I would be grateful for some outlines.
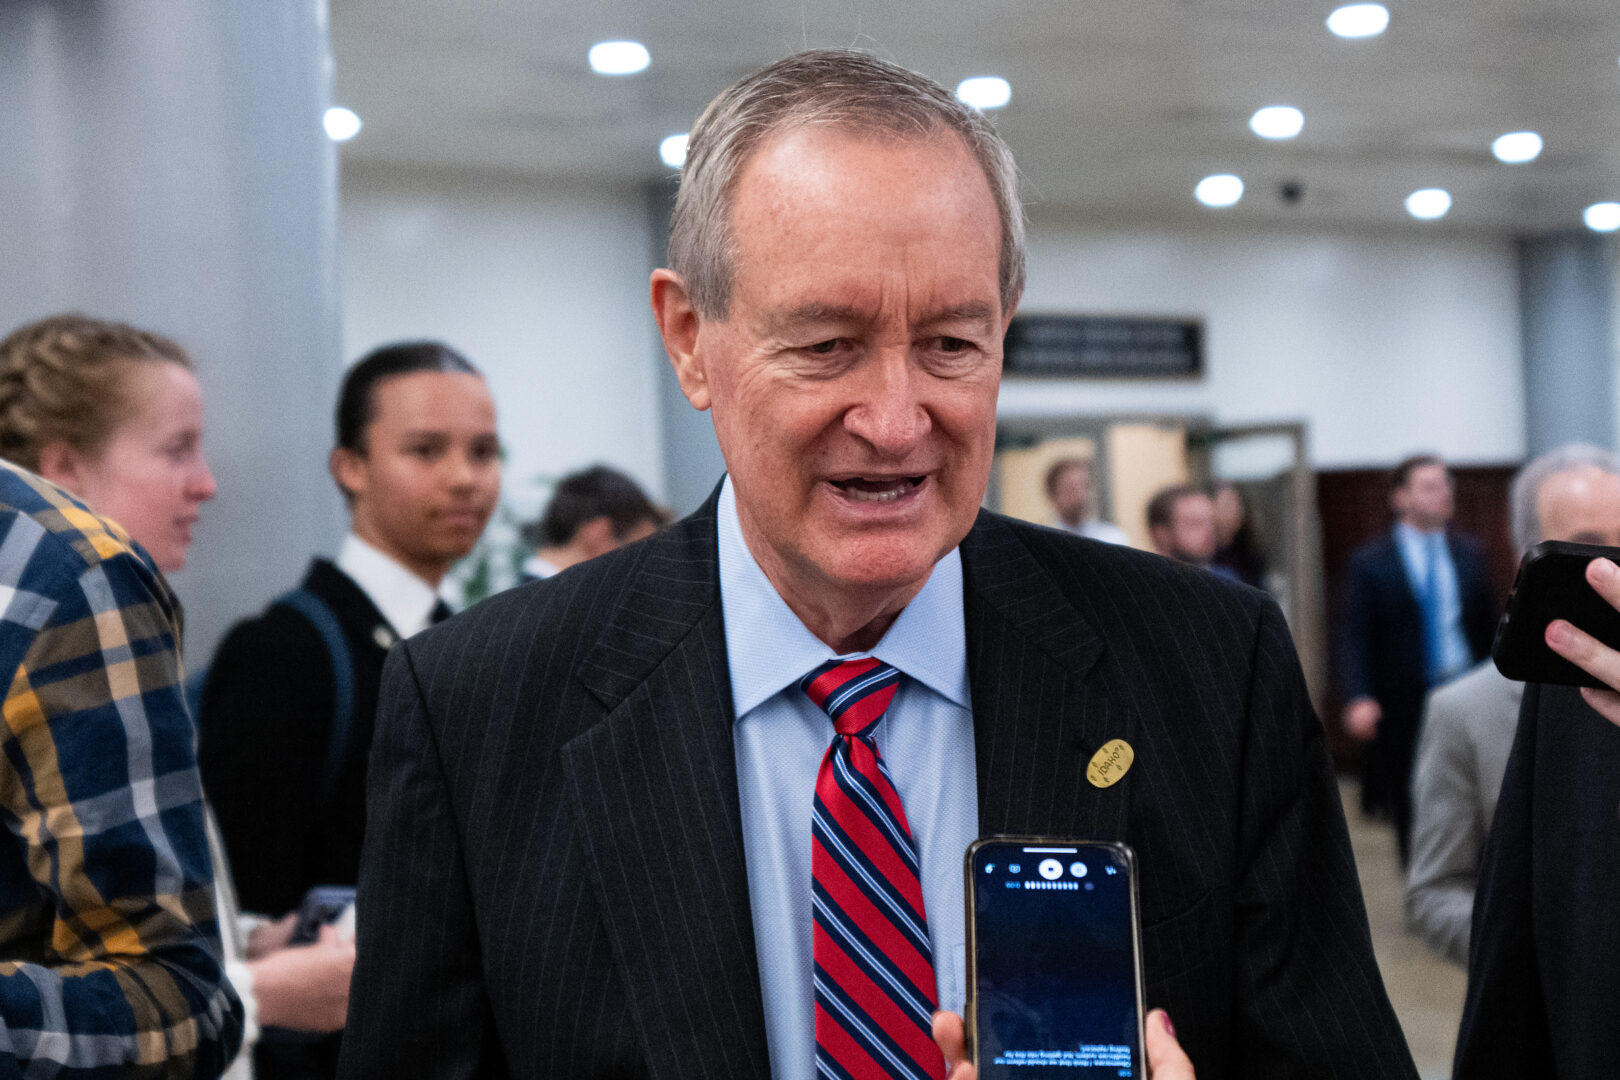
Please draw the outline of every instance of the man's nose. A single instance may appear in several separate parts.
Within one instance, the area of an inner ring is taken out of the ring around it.
[[[931,419],[923,401],[921,381],[925,377],[910,361],[910,345],[881,348],[862,369],[856,391],[859,399],[846,411],[844,422],[847,430],[885,455],[902,455],[915,447],[931,428]]]

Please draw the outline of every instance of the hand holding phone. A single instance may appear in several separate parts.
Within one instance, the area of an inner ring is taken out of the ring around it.
[[[1145,1025],[1146,1053],[1150,1080],[1196,1080],[1194,1066],[1177,1039],[1167,1013],[1156,1008],[1147,1014]],[[942,1011],[934,1015],[933,1035],[949,1067],[946,1080],[977,1080],[977,1071],[966,1055],[964,1023],[958,1014]]]
[[[1559,620],[1550,625],[1545,635],[1550,646],[1557,654],[1600,680],[1605,688],[1583,688],[1581,692],[1588,705],[1609,721],[1620,727],[1620,652],[1569,623]],[[1586,581],[1613,607],[1620,611],[1620,567],[1605,558],[1589,563],[1586,570]]]
[[[1558,620],[1568,622],[1609,650],[1620,650],[1620,612],[1587,578],[1594,558],[1620,563],[1620,549],[1548,540],[1531,548],[1522,562],[1493,646],[1492,657],[1500,673],[1513,680],[1606,689],[1614,685],[1550,648],[1546,636],[1549,625]]]
[[[995,837],[974,842],[966,856],[968,1002],[966,1054],[983,1080],[1031,1080],[1045,1075],[1067,1077],[1144,1077],[1144,999],[1134,854],[1123,844],[1040,838]]]

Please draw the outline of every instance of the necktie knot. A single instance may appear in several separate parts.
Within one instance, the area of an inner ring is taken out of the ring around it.
[[[836,732],[843,736],[860,736],[870,730],[881,718],[897,691],[900,673],[897,669],[873,657],[845,661],[829,661],[804,676],[800,682],[801,689],[833,720]]]

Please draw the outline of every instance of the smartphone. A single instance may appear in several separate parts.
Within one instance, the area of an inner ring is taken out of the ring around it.
[[[301,902],[294,930],[288,944],[297,945],[309,944],[317,941],[322,927],[340,920],[355,903],[356,893],[355,886],[314,886],[307,891]]]
[[[1547,540],[1532,547],[1522,561],[1492,647],[1492,658],[1499,671],[1510,680],[1603,688],[1605,684],[1552,651],[1545,643],[1545,627],[1555,619],[1564,619],[1613,648],[1620,649],[1620,614],[1585,581],[1586,568],[1594,558],[1604,557],[1620,564],[1620,548],[1615,548]]]
[[[966,852],[967,966],[969,992],[965,1019],[970,1053],[982,1080],[1034,1080],[1039,1077],[1146,1077],[1143,1024],[1144,1000],[1135,856],[1126,844],[1046,838],[994,837],[976,840]]]

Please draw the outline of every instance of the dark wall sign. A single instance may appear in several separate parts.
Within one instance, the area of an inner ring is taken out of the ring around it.
[[[1184,319],[1042,315],[1015,316],[1005,337],[1005,373],[1009,375],[1159,378],[1187,378],[1203,375],[1203,328],[1200,320]]]

